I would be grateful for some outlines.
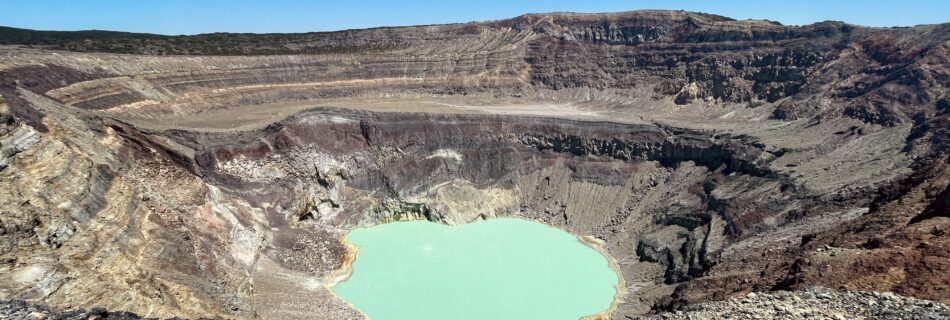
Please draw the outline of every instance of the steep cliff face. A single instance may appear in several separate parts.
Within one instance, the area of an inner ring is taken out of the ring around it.
[[[946,24],[897,29],[871,29],[835,22],[796,27],[686,12],[646,11],[614,14],[541,14],[494,22],[287,35],[210,35],[175,37],[123,34],[46,34],[0,31],[0,42],[22,44],[0,48],[0,121],[0,239],[0,297],[44,302],[56,308],[97,307],[135,312],[144,316],[360,319],[362,315],[326,289],[348,257],[339,237],[352,227],[410,218],[456,223],[500,216],[526,217],[605,240],[628,285],[615,319],[748,292],[819,285],[890,291],[948,303],[948,280],[947,147],[950,30]]]

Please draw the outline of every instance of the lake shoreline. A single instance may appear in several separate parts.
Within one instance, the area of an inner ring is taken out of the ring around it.
[[[615,289],[612,300],[608,308],[602,311],[592,314],[579,317],[584,320],[592,320],[609,319],[612,314],[623,300],[625,293],[623,289],[625,282],[617,261],[607,250],[606,243],[602,240],[590,235],[578,235],[555,226],[536,220],[519,216],[503,216],[475,220],[463,223],[446,223],[430,221],[425,219],[414,219],[391,221],[354,228],[343,235],[339,239],[345,246],[346,252],[339,269],[333,272],[326,283],[326,287],[335,296],[345,301],[356,309],[360,310],[353,303],[337,294],[336,289],[337,285],[350,279],[353,273],[353,267],[359,251],[359,246],[349,241],[347,237],[353,230],[370,228],[396,222],[424,221],[449,227],[459,226],[484,221],[504,219],[518,220],[534,223],[566,233],[574,238],[586,247],[592,249],[605,259],[609,268],[616,278]],[[365,312],[360,312],[366,316]]]

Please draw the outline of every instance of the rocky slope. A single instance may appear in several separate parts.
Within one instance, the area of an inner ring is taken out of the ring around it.
[[[645,320],[662,319],[945,319],[950,317],[950,307],[932,301],[903,297],[891,293],[845,290],[834,290],[818,287],[814,287],[797,291],[777,291],[770,293],[750,293],[746,296],[733,298],[723,301],[701,303],[689,306],[685,309],[648,316],[628,318]],[[27,319],[31,320],[46,319],[66,320],[81,319],[142,319],[136,315],[126,312],[112,312],[103,309],[60,311],[51,309],[45,306],[14,300],[0,300],[0,312],[12,319]]]
[[[947,303],[950,298],[948,131],[950,127],[950,24],[876,30],[833,21],[798,27],[685,12],[644,11],[612,14],[541,14],[494,22],[290,35],[224,35],[142,38],[135,35],[44,34],[44,41],[0,29],[0,42],[19,44],[0,48],[0,94],[3,98],[0,137],[0,297],[46,303],[56,309],[99,307],[148,317],[293,318],[360,319],[360,314],[325,288],[346,256],[339,237],[355,226],[418,218],[454,224],[498,216],[526,217],[605,240],[629,288],[612,318],[625,318],[758,291],[824,286],[892,292]]]
[[[652,316],[644,319],[947,319],[950,315],[950,307],[932,301],[903,297],[890,293],[842,290],[833,290],[817,287],[793,292],[781,291],[770,293],[750,293],[743,297],[734,298],[724,301],[704,303],[691,306],[681,311]]]

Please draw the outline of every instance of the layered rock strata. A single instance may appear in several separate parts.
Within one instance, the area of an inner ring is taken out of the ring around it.
[[[948,245],[948,100],[950,32],[948,24],[876,30],[832,21],[799,27],[684,12],[645,11],[613,14],[542,14],[493,22],[292,35],[155,37],[140,41],[127,33],[80,42],[37,43],[6,35],[0,63],[0,151],[0,297],[43,302],[59,309],[102,307],[150,317],[295,318],[360,319],[362,315],[327,289],[347,250],[338,239],[350,228],[402,219],[426,219],[453,224],[500,216],[524,217],[604,240],[609,253],[618,260],[627,288],[613,318],[623,318],[756,291],[805,288],[814,285],[888,291],[947,303],[950,260]],[[207,49],[253,38],[223,55]]]

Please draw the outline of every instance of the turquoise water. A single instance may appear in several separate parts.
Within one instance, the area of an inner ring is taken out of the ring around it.
[[[450,226],[424,221],[395,222],[351,231],[345,238],[359,248],[350,278],[336,285],[335,290],[337,294],[354,305],[372,320],[421,320],[514,319],[573,320],[607,310],[614,299],[618,278],[603,255],[580,241],[573,235],[539,223],[518,219],[493,219],[456,226]]]

